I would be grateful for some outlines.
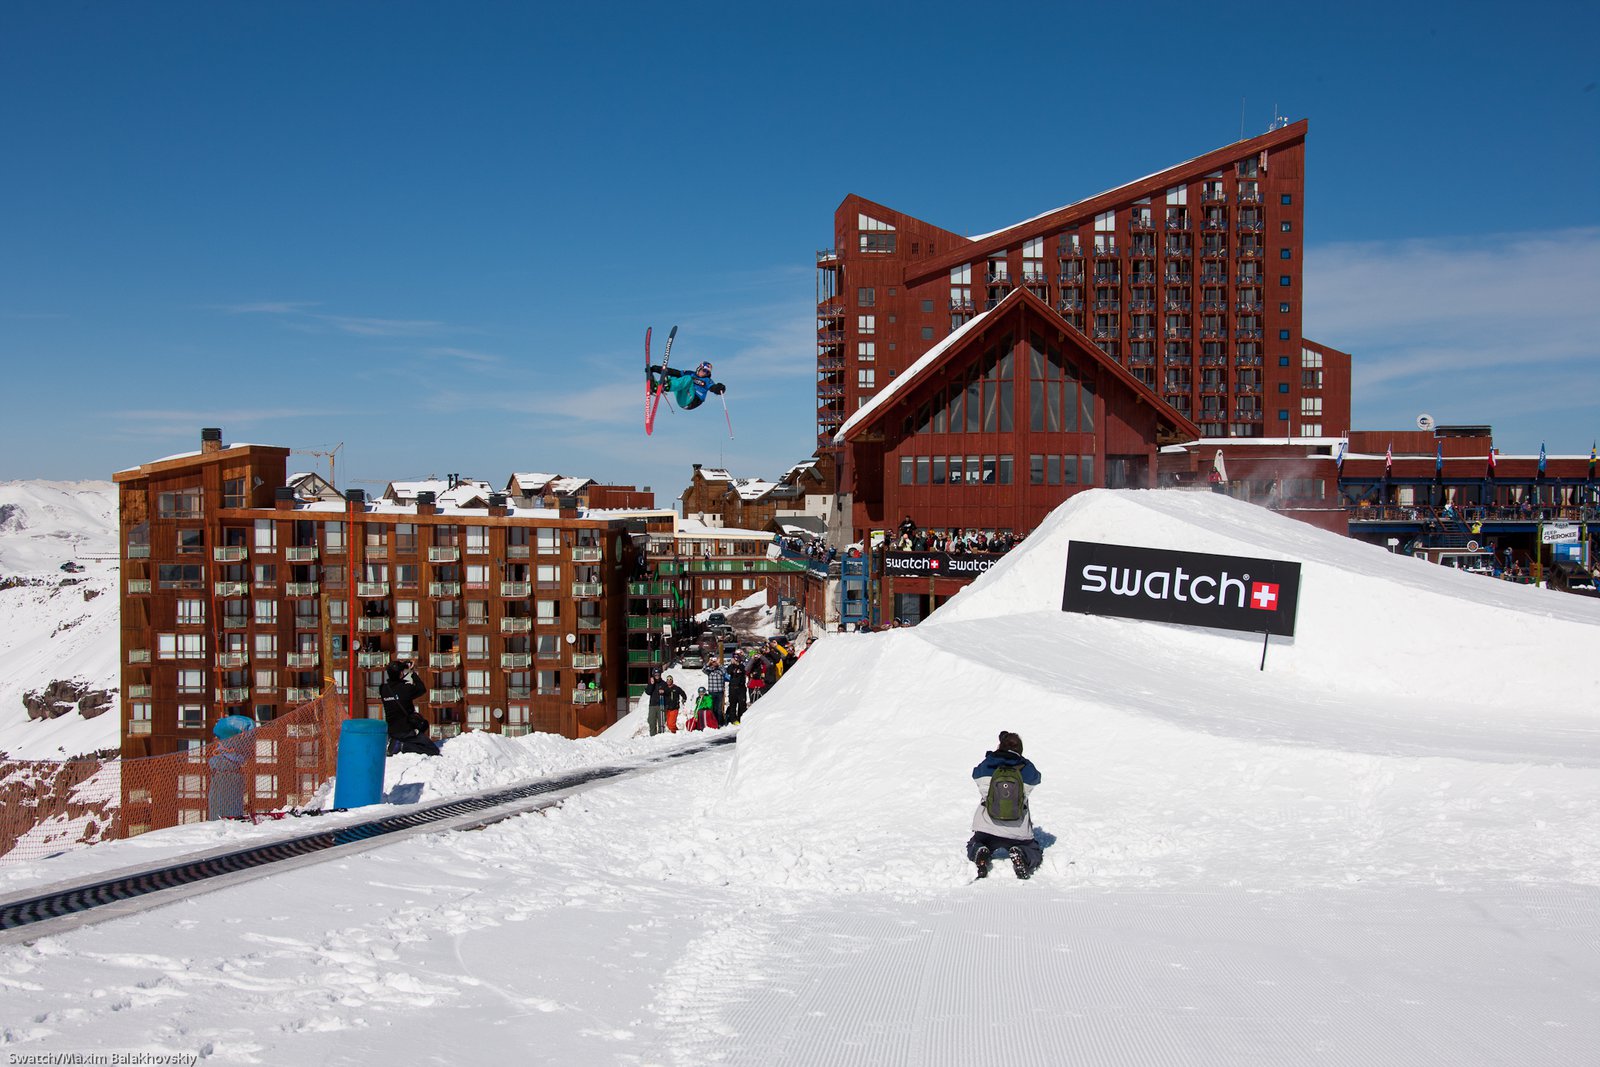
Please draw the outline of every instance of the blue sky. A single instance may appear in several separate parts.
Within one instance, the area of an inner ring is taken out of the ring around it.
[[[201,426],[222,425],[226,439],[322,450],[341,441],[339,480],[348,486],[455,471],[501,483],[514,470],[549,470],[653,487],[664,504],[683,488],[696,461],[772,478],[813,450],[815,251],[830,244],[832,210],[853,191],[961,233],[988,232],[1266,129],[1274,112],[1309,121],[1305,332],[1355,355],[1355,427],[1408,428],[1424,409],[1443,422],[1492,423],[1503,452],[1585,453],[1600,430],[1600,11],[1593,3],[1340,5],[1332,15],[1301,6],[862,4],[853,12],[802,5],[612,3],[573,11],[504,4],[94,4],[14,0],[0,8],[0,338],[9,398],[0,428],[0,478],[90,478],[197,446]],[[680,361],[711,357],[729,388],[732,440],[719,407],[662,414],[653,438],[641,434],[643,331],[677,323]]]

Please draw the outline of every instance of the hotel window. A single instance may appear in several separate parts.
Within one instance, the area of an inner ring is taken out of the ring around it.
[[[469,625],[486,625],[488,621],[488,601],[470,600],[466,602],[466,615]]]
[[[1045,280],[1043,253],[1043,237],[1035,237],[1025,242],[1023,252],[1023,271],[1025,284],[1042,284]]]
[[[176,601],[177,609],[177,625],[203,625],[206,619],[205,606],[205,601],[200,599],[180,599]]]
[[[928,485],[930,479],[931,457],[925,456],[915,457],[914,485]]]
[[[466,569],[466,587],[480,589],[489,587],[490,566],[483,564],[467,564]]]
[[[254,600],[254,620],[257,625],[275,625],[277,621],[277,602],[273,600],[259,600]]]
[[[920,302],[920,309],[922,313],[932,313],[934,310],[934,301],[930,299],[922,299]]]
[[[177,693],[187,695],[204,694],[206,690],[206,672],[198,670],[179,670],[177,674]]]
[[[858,388],[864,390],[871,389],[875,389],[875,368],[864,368],[858,370]]]
[[[277,585],[276,568],[275,564],[256,564],[253,568],[254,579],[253,584],[258,588],[273,588]]]
[[[487,659],[489,654],[488,636],[481,634],[470,634],[466,636],[465,647],[465,658],[469,660],[480,660]]]
[[[177,551],[181,554],[196,554],[204,552],[204,531],[198,528],[180,528],[177,532]]]
[[[858,315],[858,333],[865,335],[870,335],[875,333],[875,329],[876,315]]]
[[[934,339],[934,331],[933,327],[922,327],[920,333],[921,339],[926,340],[930,340]]]
[[[277,543],[276,536],[277,523],[272,520],[255,520],[254,527],[254,548],[259,551],[269,551],[275,549]]]
[[[1292,232],[1292,223],[1287,220],[1280,221],[1280,232]]]
[[[863,287],[857,289],[857,300],[858,306],[865,307],[871,307],[875,305],[875,292],[874,288],[868,287]]]
[[[870,362],[875,361],[875,342],[858,342],[858,362]]]
[[[196,488],[162,493],[157,494],[157,513],[159,518],[200,518],[202,514],[202,490]]]
[[[1320,417],[1323,412],[1323,401],[1321,397],[1303,397],[1301,403],[1301,416]]]
[[[1279,283],[1281,287],[1288,287],[1292,285],[1292,275],[1280,275]]]
[[[1280,302],[1279,307],[1279,313],[1289,313],[1291,309],[1291,305],[1287,302]]]
[[[483,670],[467,670],[466,675],[466,689],[469,694],[478,695],[487,695],[490,691],[490,672]]]
[[[202,705],[185,704],[178,707],[177,724],[180,728],[202,728],[205,724],[205,711]]]
[[[914,483],[915,465],[915,457],[903,456],[900,459],[900,485],[910,485]]]
[[[224,480],[223,485],[222,508],[246,508],[245,482],[243,478]]]
[[[560,640],[559,635],[552,633],[538,633],[534,637],[535,653],[539,658],[554,658],[560,655]]]
[[[394,625],[414,625],[419,618],[418,607],[418,602],[414,600],[395,600]]]
[[[536,533],[536,553],[541,554],[551,554],[558,553],[560,549],[559,543],[558,530],[554,528],[537,528]]]
[[[1303,423],[1300,428],[1300,435],[1304,437],[1318,437],[1322,436],[1322,427],[1320,423]]]
[[[343,553],[345,541],[343,522],[325,522],[323,535],[324,543],[324,550],[330,553]]]
[[[411,555],[416,553],[418,545],[417,528],[415,524],[399,523],[394,528],[394,549],[397,554]]]
[[[1290,340],[1291,336],[1291,331],[1287,329],[1279,329],[1279,339],[1285,341]]]
[[[1280,249],[1280,260],[1288,260],[1292,258],[1292,249],[1288,248]]]
[[[535,616],[540,624],[550,626],[555,625],[559,618],[559,602],[552,600],[535,600]]]
[[[254,674],[256,690],[263,692],[274,692],[278,687],[278,671],[273,668],[262,668],[256,670]]]
[[[859,247],[862,253],[893,253],[896,248],[896,234],[894,225],[858,213]]]
[[[1280,195],[1280,203],[1283,205],[1288,205],[1292,204],[1292,194],[1285,193]]]
[[[256,633],[254,637],[254,654],[257,659],[276,659],[278,652],[278,636],[274,633]]]
[[[489,552],[489,532],[487,527],[477,526],[468,526],[465,530],[465,550],[467,554],[476,555],[483,555]]]

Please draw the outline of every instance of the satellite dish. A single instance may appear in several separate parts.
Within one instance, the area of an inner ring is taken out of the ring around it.
[[[570,645],[575,644],[575,633],[568,632],[565,636],[566,643]]]
[[[1435,420],[1430,414],[1422,413],[1417,416],[1416,423],[1419,429],[1425,431],[1430,431],[1434,429],[1435,425]]]

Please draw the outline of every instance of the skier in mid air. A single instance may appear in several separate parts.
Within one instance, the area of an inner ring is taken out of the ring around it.
[[[648,367],[648,386],[664,385],[680,409],[691,410],[701,405],[709,392],[720,395],[726,391],[725,384],[712,380],[712,365],[710,361],[704,361],[692,372],[678,370],[664,365],[653,365]]]

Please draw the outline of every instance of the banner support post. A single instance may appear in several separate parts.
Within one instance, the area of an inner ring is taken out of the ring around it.
[[[1264,672],[1265,662],[1270,634],[1270,631],[1263,631],[1263,645],[1261,662],[1259,670]]]

